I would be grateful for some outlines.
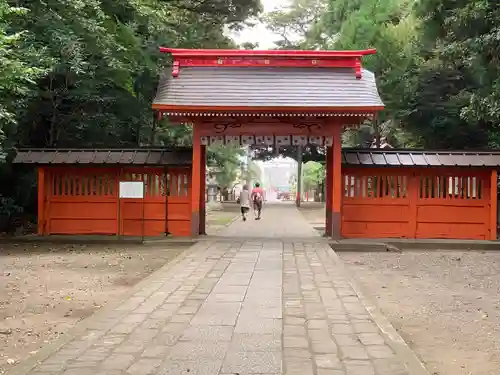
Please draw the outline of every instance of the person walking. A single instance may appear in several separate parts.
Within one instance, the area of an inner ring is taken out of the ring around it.
[[[243,185],[242,191],[240,193],[239,200],[242,217],[243,221],[246,221],[246,214],[249,212],[250,208],[250,194],[248,188],[247,184]]]
[[[261,216],[262,207],[264,198],[264,194],[263,190],[260,186],[260,183],[257,182],[254,187],[251,194],[251,198],[253,203],[254,212],[256,215],[255,220],[260,220]]]

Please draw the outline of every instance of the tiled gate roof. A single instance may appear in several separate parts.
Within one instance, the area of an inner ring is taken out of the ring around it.
[[[36,164],[55,165],[59,164],[72,165],[153,165],[158,166],[191,165],[192,161],[192,153],[191,149],[177,149],[173,150],[151,149],[23,149],[18,151],[14,159],[13,163],[24,164]]]
[[[312,110],[319,108],[340,108],[346,110],[360,108],[384,107],[378,93],[374,74],[366,70],[362,70],[362,79],[357,79],[350,68],[316,68],[250,67],[184,67],[177,77],[173,78],[169,68],[160,81],[153,107],[164,109],[167,113],[169,107],[180,110],[184,107],[206,107],[214,110],[218,107],[226,109],[245,107],[252,109],[281,108],[283,112],[288,108],[308,108]]]
[[[443,151],[421,150],[394,150],[380,149],[376,150],[372,149],[343,149],[342,164],[352,166],[377,166],[410,167],[422,166],[425,167],[466,167],[470,166],[475,167],[500,167],[500,152],[490,151],[483,151],[479,152],[473,151]]]

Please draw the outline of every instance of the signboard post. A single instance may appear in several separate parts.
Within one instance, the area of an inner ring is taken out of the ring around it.
[[[142,199],[142,209],[141,230],[141,242],[144,242],[144,209],[145,185],[143,181],[119,181],[119,199]],[[120,217],[117,218],[120,220]]]

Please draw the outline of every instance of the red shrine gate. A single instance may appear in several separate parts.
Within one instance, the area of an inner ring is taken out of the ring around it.
[[[267,51],[162,49],[174,56],[173,68],[162,77],[153,107],[173,123],[187,123],[193,125],[193,150],[187,150],[25,150],[18,153],[13,163],[38,165],[38,234],[107,234],[161,236],[167,234],[187,236],[205,233],[205,146],[215,143],[272,146],[317,144],[326,148],[326,234],[336,238],[364,237],[497,239],[497,170],[500,166],[500,152],[441,152],[406,150],[341,150],[342,128],[355,126],[383,109],[373,74],[361,68],[361,57],[376,51]],[[121,182],[142,181],[145,189],[142,200],[117,194]]]
[[[374,74],[361,68],[362,56],[375,53],[375,50],[355,51],[257,51],[235,50],[194,50],[161,48],[173,56],[173,67],[162,78],[152,107],[162,115],[167,116],[172,123],[187,123],[193,125],[193,148],[191,194],[191,235],[205,234],[205,203],[203,198],[205,189],[205,145],[216,143],[251,145],[303,145],[312,143],[325,146],[327,170],[326,185],[326,234],[338,239],[341,235],[341,205],[343,193],[341,169],[341,136],[343,128],[358,125],[367,118],[373,118],[384,106],[378,94]]]

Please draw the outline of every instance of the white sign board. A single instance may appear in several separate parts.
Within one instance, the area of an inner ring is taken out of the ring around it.
[[[144,182],[140,181],[120,181],[119,186],[119,198],[133,198],[140,199],[144,198]]]

